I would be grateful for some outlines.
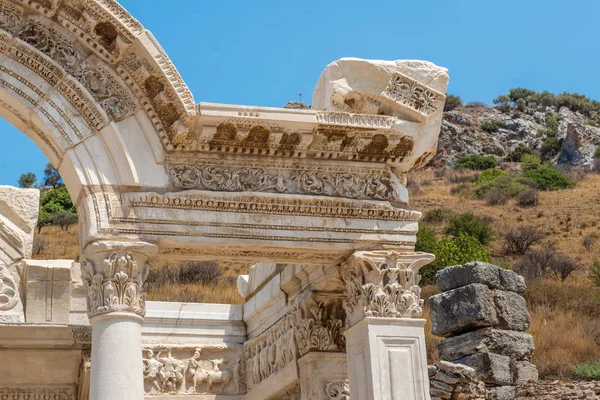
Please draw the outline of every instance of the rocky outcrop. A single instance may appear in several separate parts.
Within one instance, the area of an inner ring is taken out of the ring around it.
[[[557,114],[559,119],[557,138],[562,140],[560,151],[553,158],[553,162],[583,168],[591,166],[594,161],[594,153],[600,144],[600,128],[596,127],[596,121],[563,107],[558,110],[549,106],[545,111],[529,110],[521,112],[512,109],[505,112],[493,107],[483,107],[473,108],[463,107],[457,110],[445,112],[438,144],[438,151],[431,164],[437,166],[452,165],[460,156],[473,154],[486,155],[493,155],[500,159],[505,159],[517,148],[521,146],[537,151],[541,150],[546,129],[546,117],[552,114]],[[487,120],[497,122],[498,130],[487,132],[483,129]]]
[[[436,335],[445,337],[438,347],[439,355],[442,360],[469,366],[477,373],[478,378],[486,383],[489,400],[512,400],[516,396],[516,386],[538,381],[537,368],[530,362],[534,349],[533,337],[525,332],[529,327],[530,317],[522,294],[525,289],[524,279],[514,272],[489,264],[477,262],[449,267],[436,274],[436,283],[443,292],[430,298],[432,332]]]

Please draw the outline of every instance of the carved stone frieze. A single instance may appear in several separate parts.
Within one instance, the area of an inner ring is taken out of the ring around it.
[[[6,266],[0,265],[0,311],[7,311],[13,309],[19,302],[20,298],[17,285],[14,280],[11,273]]]
[[[30,387],[0,387],[0,399],[22,400],[39,399],[66,400],[75,400],[75,394],[74,387],[70,386],[60,387],[45,387],[34,386]]]
[[[418,272],[421,267],[433,261],[435,256],[425,253],[401,253],[394,251],[375,251],[371,252],[361,251],[353,254],[347,261],[342,264],[342,277],[345,283],[347,297],[343,305],[347,315],[346,326],[350,328],[365,317],[408,318],[421,317],[423,302],[420,297],[420,289],[418,285],[420,278]]]
[[[186,395],[209,394],[242,394],[246,391],[243,360],[240,347],[230,347],[226,345],[208,344],[193,348],[185,347],[156,346],[144,349],[143,354],[145,391],[148,396],[170,394]]]
[[[91,326],[85,325],[69,325],[69,331],[73,337],[74,343],[77,346],[90,347],[92,340],[92,330]]]
[[[396,188],[399,183],[395,176],[373,175],[362,176],[357,174],[347,173],[332,173],[304,170],[290,172],[284,171],[272,171],[261,168],[232,168],[215,166],[176,165],[170,166],[169,171],[173,184],[177,187],[183,189],[200,189],[218,191],[265,192],[329,196],[350,198],[398,201],[399,195]]]
[[[271,398],[268,400],[301,400],[301,389],[299,384],[296,384],[291,388],[282,393]]]
[[[144,244],[116,243],[110,242],[106,243],[96,242],[86,248],[85,260],[82,264],[82,278],[88,290],[88,316],[91,318],[95,316],[112,312],[128,312],[143,317],[145,313],[145,299],[146,295],[143,286],[149,272],[147,262],[149,257],[155,254],[157,250],[156,245]]]
[[[420,113],[425,116],[429,116],[444,105],[446,96],[412,79],[405,75],[398,73],[394,73],[391,77],[389,82],[382,95],[402,105],[410,108]]]
[[[347,380],[340,381],[334,381],[327,383],[324,388],[325,398],[329,400],[350,400],[350,394],[349,385]]]

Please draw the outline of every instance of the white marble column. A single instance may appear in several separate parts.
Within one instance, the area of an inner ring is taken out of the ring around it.
[[[148,274],[147,262],[157,251],[157,245],[140,242],[119,242],[103,241],[93,243],[87,246],[84,252],[85,260],[82,264],[82,270],[84,281],[88,289],[88,314],[92,328],[92,340],[90,394],[90,400],[144,400],[141,330],[141,325],[145,311],[145,295],[143,284]]]
[[[387,399],[394,400],[430,400],[427,369],[424,329],[425,320],[420,318],[423,302],[420,298],[420,289],[417,284],[419,279],[418,270],[435,259],[432,255],[424,253],[401,253],[393,251],[375,251],[371,252],[355,252],[342,266],[341,273],[345,283],[347,298],[344,303],[347,319],[345,333],[351,398],[369,400]]]

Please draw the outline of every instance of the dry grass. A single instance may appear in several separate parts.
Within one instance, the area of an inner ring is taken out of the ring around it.
[[[227,284],[213,284],[205,285],[197,283],[181,284],[175,284],[167,282],[166,284],[147,288],[147,300],[164,301],[196,302],[203,303],[242,304],[243,300],[239,293],[235,284],[225,283]]]
[[[60,259],[77,260],[79,259],[78,226],[71,226],[66,232],[55,226],[48,226],[43,228],[40,234],[38,234],[36,229],[35,240],[43,242],[43,249],[37,254],[33,254],[33,259]]]

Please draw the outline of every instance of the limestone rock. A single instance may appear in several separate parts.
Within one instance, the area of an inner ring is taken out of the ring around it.
[[[525,331],[529,328],[530,322],[530,318],[525,299],[520,295],[516,293],[507,291],[497,290],[494,293],[494,300],[496,307],[496,314],[498,319],[498,323],[497,327],[503,329],[521,331]]]
[[[484,352],[489,352],[510,357],[519,360],[530,359],[534,350],[534,346],[533,337],[529,334],[521,332],[501,330],[492,328],[486,328],[480,330],[449,338],[441,342],[438,346],[438,351],[441,359],[448,360],[456,360],[466,356]]]
[[[472,262],[463,265],[459,265],[446,268],[440,271],[436,275],[436,283],[441,291],[446,291],[475,283],[483,284],[492,289],[499,289],[521,293],[526,289],[524,278],[512,271],[507,270],[494,265],[481,262]]]
[[[31,257],[34,231],[37,221],[39,210],[39,199],[40,193],[38,189],[20,189],[8,186],[0,186],[0,262],[9,265],[14,263],[22,259]]]
[[[452,123],[465,126],[469,126],[473,125],[473,119],[471,115],[464,113],[463,113],[456,111],[449,111],[451,112],[446,112],[444,115],[444,120],[446,120]]]
[[[463,333],[480,327],[495,326],[498,322],[494,301],[494,292],[484,285],[479,283],[473,283],[466,286],[451,290],[445,292],[431,297],[430,300],[432,327],[432,331],[435,335],[447,337]]]
[[[524,385],[533,382],[537,382],[539,378],[538,371],[535,365],[527,361],[517,361],[515,368],[515,385]]]
[[[513,386],[499,386],[497,387],[492,387],[487,389],[488,395],[488,400],[514,400],[516,395],[516,388]]]
[[[482,380],[487,384],[503,386],[504,385],[513,385],[513,377],[511,369],[511,361],[510,357],[489,353],[478,353],[473,355],[462,358],[455,362],[466,365],[474,369]]]

